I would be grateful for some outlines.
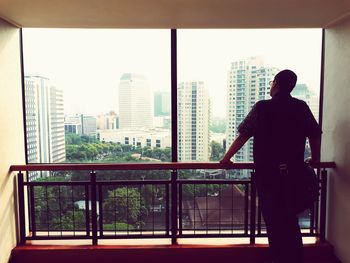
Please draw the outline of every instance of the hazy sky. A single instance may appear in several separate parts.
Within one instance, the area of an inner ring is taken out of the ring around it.
[[[153,90],[170,90],[170,30],[78,29],[24,29],[23,33],[24,49],[24,65],[26,74],[36,74],[50,78],[55,86],[64,90],[65,110],[67,114],[73,114],[79,112],[87,114],[96,114],[103,113],[113,110],[118,111],[118,86],[121,75],[128,72],[142,74],[148,79],[150,85]],[[254,56],[260,56],[264,58],[265,66],[272,66],[282,69],[289,68],[295,71],[299,78],[298,83],[305,83],[314,91],[319,92],[321,41],[321,29],[299,29],[229,30],[225,29],[215,30],[178,30],[178,81],[189,80],[200,80],[205,82],[205,86],[209,91],[211,97],[213,114],[225,116],[225,97],[228,71],[233,60]]]

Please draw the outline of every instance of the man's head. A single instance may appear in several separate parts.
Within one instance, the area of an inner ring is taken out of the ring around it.
[[[272,97],[279,93],[282,94],[290,94],[294,87],[295,87],[297,80],[297,75],[292,71],[287,69],[281,71],[275,76],[273,81],[271,83],[270,95]]]

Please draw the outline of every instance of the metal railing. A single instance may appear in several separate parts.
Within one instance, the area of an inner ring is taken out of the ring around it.
[[[228,171],[245,171],[254,174],[254,165],[250,163],[224,164],[216,163],[127,163],[125,164],[53,164],[13,165],[9,170],[18,172],[18,200],[20,243],[24,245],[27,240],[91,239],[93,244],[97,244],[100,239],[163,238],[170,238],[175,245],[178,238],[195,238],[222,237],[249,238],[252,245],[257,237],[266,237],[266,231],[260,209],[255,187],[254,176],[241,179],[233,178],[228,179]],[[318,172],[320,188],[320,199],[299,217],[303,236],[317,236],[321,242],[325,241],[327,170],[336,166],[331,162],[323,162],[313,166]],[[183,178],[184,171],[203,171],[219,168],[225,175],[223,179]],[[140,179],[134,175],[132,180],[116,180],[117,176],[103,177],[108,170],[117,173],[122,171],[141,175]],[[29,180],[30,172],[40,172],[49,171],[51,176],[38,180]],[[153,171],[164,173],[164,178],[149,179],[143,174],[150,175]],[[77,171],[84,176],[74,179],[66,177],[69,171]],[[58,177],[54,172],[60,172]]]

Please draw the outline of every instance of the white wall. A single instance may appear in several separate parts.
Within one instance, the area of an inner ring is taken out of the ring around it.
[[[327,161],[335,160],[337,167],[329,176],[328,220],[327,229],[327,238],[335,247],[335,253],[342,262],[346,263],[350,263],[350,16],[348,18],[326,29],[325,40],[325,78],[323,131],[322,154],[322,160]]]
[[[8,171],[11,164],[24,164],[25,160],[24,141],[24,134],[22,110],[20,58],[19,33],[19,29],[0,19],[0,263],[8,262],[11,250],[16,244],[16,232],[15,207],[14,174],[10,174]]]

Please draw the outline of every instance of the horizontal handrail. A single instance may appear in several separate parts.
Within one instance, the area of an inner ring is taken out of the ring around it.
[[[255,167],[254,163],[225,163],[225,164],[217,162],[160,162],[156,163],[123,163],[117,164],[103,163],[105,164],[96,163],[82,164],[84,163],[74,164],[63,163],[57,164],[38,164],[16,165],[10,165],[10,172],[17,171],[47,171],[78,170],[94,170],[92,171],[101,170],[164,170],[187,169],[254,169]],[[335,162],[321,162],[311,165],[315,168],[335,168],[336,166]]]

